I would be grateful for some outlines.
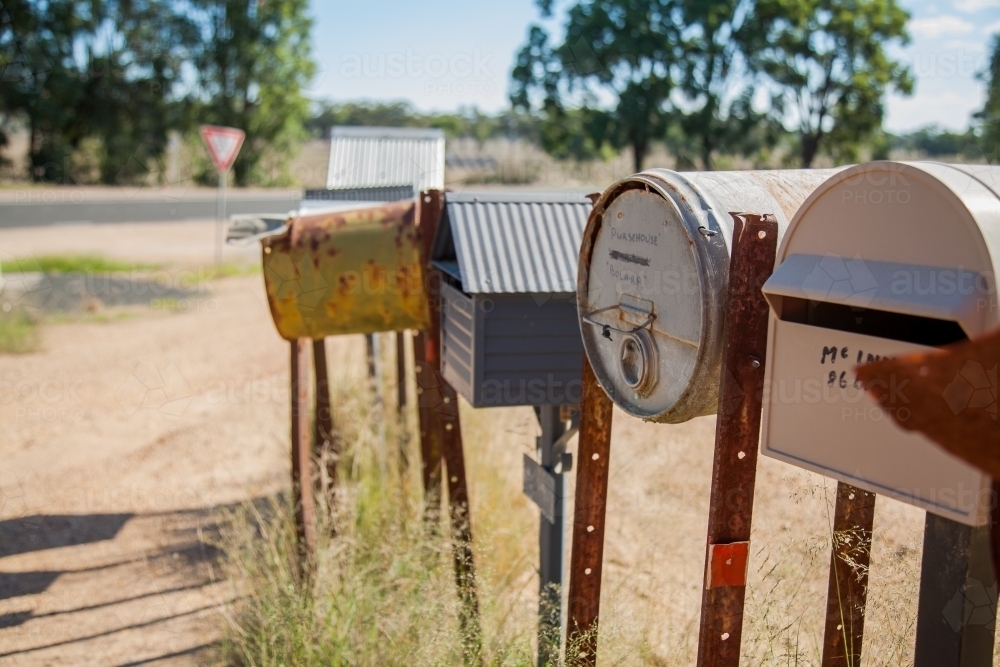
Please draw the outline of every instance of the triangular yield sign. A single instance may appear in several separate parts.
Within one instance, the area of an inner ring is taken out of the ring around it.
[[[245,138],[245,131],[236,128],[217,126],[203,125],[200,129],[201,136],[210,154],[215,165],[220,173],[227,173],[233,164]]]

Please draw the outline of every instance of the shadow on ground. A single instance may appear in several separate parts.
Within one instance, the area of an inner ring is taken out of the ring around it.
[[[184,572],[183,584],[128,595],[112,600],[37,613],[21,610],[0,615],[0,631],[54,618],[72,628],[74,615],[145,599],[197,590],[216,582],[211,567],[225,555],[218,546],[222,525],[233,512],[248,505],[242,502],[227,505],[159,513],[67,515],[36,515],[0,521],[0,558],[50,549],[83,545],[114,539],[129,521],[151,519],[161,522],[161,530],[170,536],[167,546],[156,552],[88,568],[11,572],[0,571],[0,600],[42,594],[63,574],[78,574],[123,567],[142,562],[153,568]],[[170,615],[105,629],[98,632],[7,651],[0,650],[0,659],[26,654],[154,625],[216,608],[216,603]],[[257,497],[249,502],[260,516],[270,516],[281,505],[284,496]],[[212,643],[125,664],[141,665],[210,650]]]

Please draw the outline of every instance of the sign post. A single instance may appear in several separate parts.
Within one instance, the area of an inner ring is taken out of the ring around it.
[[[215,244],[215,265],[221,264],[222,258],[222,247],[224,232],[226,185],[227,175],[233,164],[245,139],[245,131],[236,128],[206,125],[202,125],[200,129],[201,136],[218,171],[217,222]]]

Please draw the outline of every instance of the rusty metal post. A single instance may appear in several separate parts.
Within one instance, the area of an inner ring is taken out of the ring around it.
[[[440,273],[428,268],[426,289],[430,322],[428,330],[419,334],[414,346],[416,359],[425,489],[429,503],[440,498],[440,479],[442,458],[446,469],[456,582],[461,603],[460,622],[462,630],[466,664],[481,664],[481,637],[478,600],[472,546],[471,518],[457,393],[440,375]],[[419,226],[426,263],[444,202],[442,191],[425,191],[420,194]]]
[[[427,348],[433,345],[427,332],[420,331],[414,336],[414,363],[417,386],[418,414],[422,471],[422,476],[428,520],[436,523],[437,514],[440,508],[442,464],[442,453],[440,437],[441,430],[437,408],[442,402],[440,379],[433,366],[427,359]]]
[[[876,495],[839,481],[836,495],[826,621],[821,667],[860,667],[861,660],[871,547]]]
[[[404,475],[409,466],[408,445],[409,441],[408,424],[406,414],[407,397],[406,376],[406,331],[399,331],[395,333],[396,349],[397,402],[397,416],[399,445],[398,449],[400,473]]]
[[[401,414],[405,409],[407,402],[406,374],[405,353],[405,347],[406,331],[398,331],[395,335],[396,344],[397,386],[397,409]]]
[[[441,429],[438,408],[443,402],[440,373],[440,341],[439,286],[435,281],[440,277],[435,273],[427,273],[423,287],[431,312],[428,331],[417,331],[413,342],[421,455],[422,473],[428,520],[435,526],[440,506],[441,492],[442,456]],[[418,228],[421,238],[424,266],[428,261],[431,247],[443,206],[443,192],[433,190],[421,192],[418,209]]]
[[[453,554],[456,582],[461,602],[460,623],[463,633],[466,664],[479,664],[481,660],[481,632],[479,622],[479,608],[472,543],[471,518],[457,393],[442,377],[440,381],[443,399],[439,423],[443,427],[442,438],[442,452],[446,468],[449,504],[449,513],[453,544]]]
[[[599,384],[586,356],[583,357],[583,384],[578,445],[578,456],[571,554],[569,573],[568,622],[566,644],[566,661],[575,665],[596,666],[596,658],[606,511],[613,404]]]
[[[331,530],[333,530],[332,516],[338,479],[339,448],[334,436],[327,360],[325,346],[325,338],[313,339],[313,354],[316,384],[314,435],[315,458],[320,461],[325,461],[328,487],[320,490],[328,500],[331,517]]]
[[[379,396],[378,381],[378,370],[377,347],[374,332],[365,334],[367,372],[368,382],[371,390],[378,400]]]
[[[733,214],[734,226],[725,319],[726,336],[721,374],[707,539],[706,560],[697,664],[701,667],[735,667],[739,665],[749,544],[763,396],[763,382],[769,310],[760,288],[773,271],[777,241],[777,221],[773,215]]]
[[[300,562],[305,563],[311,555],[315,553],[316,544],[315,525],[315,513],[311,479],[311,453],[309,420],[308,339],[296,339],[290,343],[291,355],[291,419],[292,497],[295,502],[295,520],[298,543]]]

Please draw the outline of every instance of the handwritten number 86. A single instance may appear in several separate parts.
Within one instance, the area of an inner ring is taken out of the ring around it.
[[[828,386],[832,387],[836,385],[842,389],[846,389],[848,385],[846,377],[846,371],[842,371],[839,375],[834,371],[830,371],[828,377]],[[856,377],[853,383],[853,387],[857,389],[861,388],[861,383]]]

